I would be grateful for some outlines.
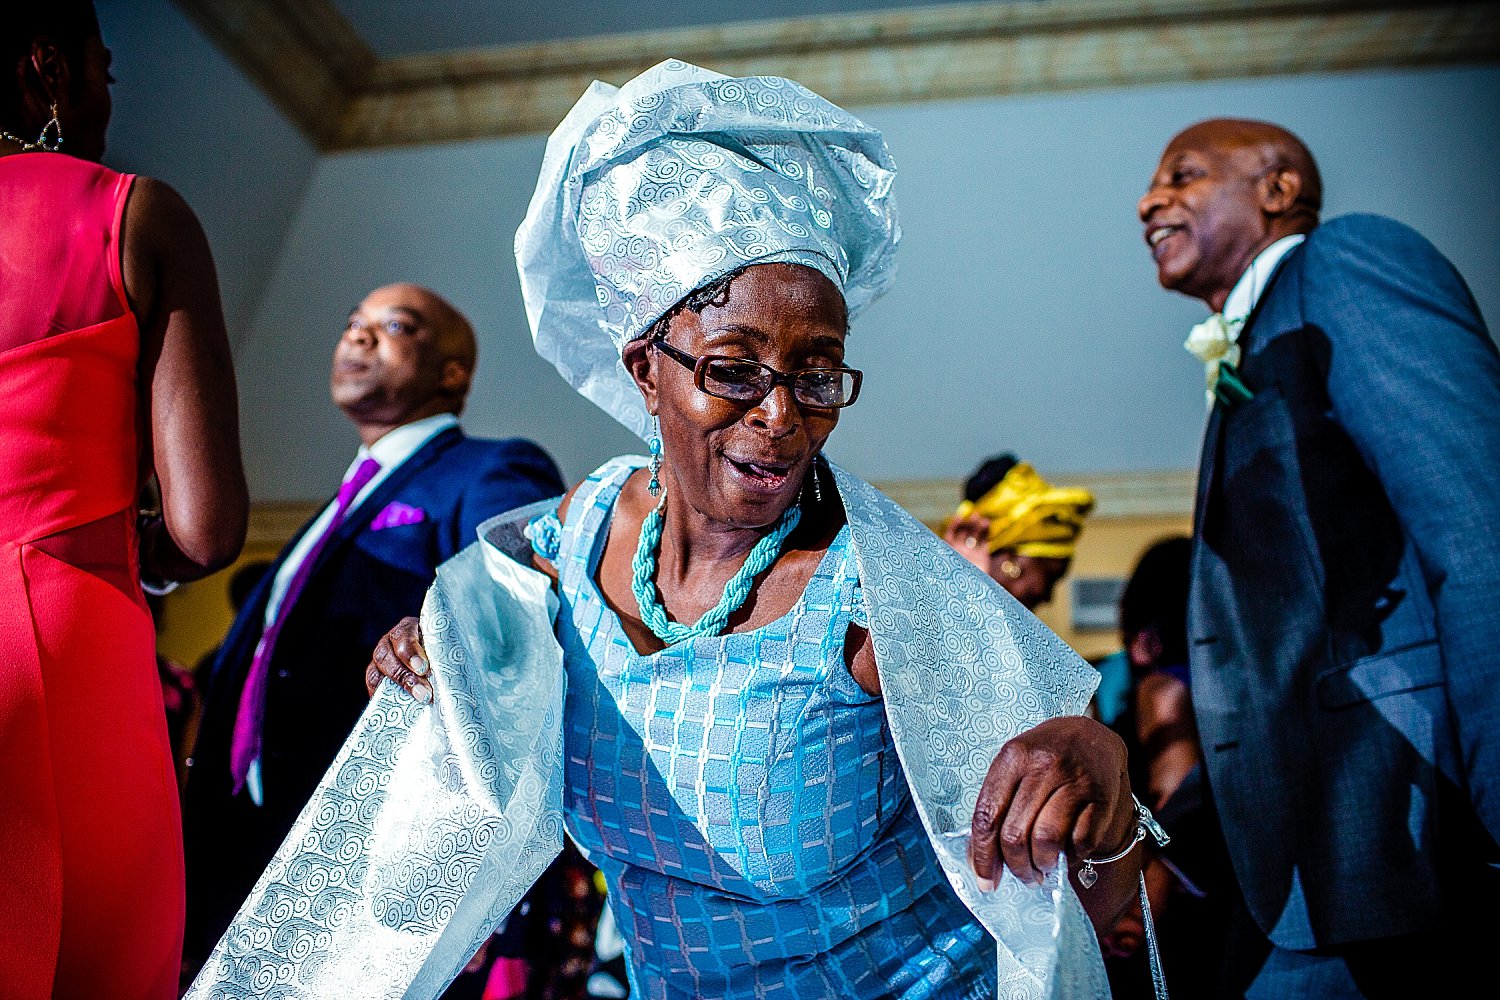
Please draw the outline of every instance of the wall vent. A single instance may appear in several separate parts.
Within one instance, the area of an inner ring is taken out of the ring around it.
[[[1071,597],[1072,627],[1077,630],[1112,631],[1118,627],[1118,604],[1126,584],[1126,579],[1117,577],[1084,577],[1073,579]]]

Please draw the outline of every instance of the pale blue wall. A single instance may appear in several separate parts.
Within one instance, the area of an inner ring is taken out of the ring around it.
[[[1425,233],[1465,273],[1492,327],[1500,318],[1500,206],[1494,166],[1500,158],[1500,69],[1377,72],[1163,86],[1005,100],[867,109],[865,115],[885,130],[902,172],[898,182],[907,237],[896,289],[856,329],[849,356],[880,372],[843,428],[836,453],[870,478],[961,474],[982,455],[1010,447],[1048,471],[1092,471],[1194,468],[1203,416],[1202,369],[1179,345],[1207,308],[1158,288],[1134,209],[1165,143],[1180,127],[1202,118],[1227,115],[1272,119],[1300,134],[1318,158],[1325,180],[1327,216],[1359,211],[1391,215]]]
[[[544,143],[541,137],[327,157],[320,162],[271,281],[250,340],[238,356],[248,471],[257,497],[281,499],[331,493],[358,444],[353,429],[330,402],[327,385],[331,353],[350,309],[372,288],[395,281],[416,281],[439,291],[472,319],[480,340],[479,366],[465,421],[470,432],[492,436],[528,435],[547,446],[570,477],[588,473],[596,459],[621,452],[634,439],[572,392],[532,350],[512,254],[513,234],[529,200]]]
[[[1329,212],[1377,211],[1415,225],[1465,273],[1492,325],[1500,318],[1500,202],[1493,165],[1500,160],[1500,67],[1347,73],[857,109],[886,133],[901,170],[897,186],[907,235],[895,290],[855,323],[849,359],[867,370],[865,395],[832,438],[830,454],[870,479],[964,475],[985,454],[1012,448],[1052,473],[1192,468],[1203,417],[1200,368],[1179,346],[1202,307],[1157,289],[1133,210],[1162,145],[1181,126],[1209,115],[1232,114],[1273,119],[1302,134],[1322,162]],[[530,196],[544,142],[536,137],[322,157],[167,0],[97,0],[104,33],[116,56],[116,109],[107,162],[177,185],[199,213],[216,254],[239,374],[248,470],[257,500],[326,496],[356,445],[351,428],[327,399],[328,358],[347,309],[372,287],[395,279],[432,284],[468,312],[481,333],[481,368],[466,422],[477,434],[534,436],[556,455],[570,479],[638,443],[566,387],[531,351],[510,248]]]
[[[753,4],[724,0],[652,0],[648,3],[623,3],[618,0],[568,0],[565,17],[552,5],[527,3],[498,3],[493,0],[445,0],[438,12],[412,0],[334,0],[334,4],[380,57],[483,46],[547,42],[599,35],[649,32],[774,19],[884,11],[950,4],[953,0],[791,0],[758,0]]]
[[[1203,117],[1227,114],[1273,119],[1300,133],[1322,161],[1329,214],[1371,210],[1399,218],[1426,233],[1464,271],[1492,324],[1500,314],[1500,213],[1493,165],[1500,160],[1500,68],[1448,68],[1198,83],[1095,92],[859,109],[885,132],[901,170],[897,186],[907,235],[895,290],[856,322],[848,358],[868,371],[865,395],[832,438],[829,453],[862,475],[875,479],[964,475],[982,455],[1012,448],[1051,473],[1192,468],[1204,414],[1201,369],[1179,345],[1204,308],[1158,289],[1133,211],[1162,146],[1179,127]],[[428,282],[470,314],[482,336],[480,371],[466,423],[477,433],[533,436],[555,453],[569,478],[581,476],[607,456],[640,446],[573,392],[531,351],[511,253],[512,236],[529,200],[544,142],[530,138],[332,156],[320,159],[239,359],[250,473],[257,498],[324,496],[356,447],[352,432],[326,398],[328,356],[347,309],[376,284],[399,279]]]
[[[114,110],[105,162],[116,169],[158,177],[178,189],[200,217],[215,255],[230,336],[237,345],[244,340],[285,235],[317,160],[316,150],[168,0],[95,0],[103,35],[114,56]]]

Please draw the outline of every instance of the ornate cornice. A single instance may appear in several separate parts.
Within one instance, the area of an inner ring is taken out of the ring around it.
[[[380,62],[330,0],[176,0],[178,7],[188,14],[210,37],[316,145],[325,150],[337,147],[341,124],[353,98],[366,89],[369,76]]]
[[[328,0],[175,0],[324,151],[496,137],[550,131],[594,78],[620,83],[665,57],[679,57],[731,75],[772,74],[792,77],[837,103],[856,106],[1207,79],[1428,64],[1500,61],[1500,3],[1355,0],[1019,0],[747,23],[378,59]]]

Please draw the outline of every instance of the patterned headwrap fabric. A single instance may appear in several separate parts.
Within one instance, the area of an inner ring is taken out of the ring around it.
[[[953,517],[960,519],[976,514],[990,520],[986,543],[990,552],[1009,550],[1019,555],[1040,558],[1072,558],[1086,516],[1094,507],[1094,498],[1087,490],[1071,487],[1055,487],[1042,478],[1029,463],[1019,462],[993,487],[976,501],[963,501]]]
[[[516,253],[527,311],[537,349],[579,391],[643,439],[649,420],[638,390],[619,359],[622,349],[689,293],[749,263],[791,262],[816,268],[842,291],[851,318],[886,289],[894,277],[894,254],[900,234],[891,186],[896,170],[880,132],[792,81],[774,77],[729,78],[674,59],[660,64],[619,88],[595,82],[550,137],[535,194],[516,236]]]

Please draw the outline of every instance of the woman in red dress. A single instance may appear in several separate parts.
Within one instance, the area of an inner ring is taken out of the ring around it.
[[[171,998],[177,995],[183,922],[183,863],[177,793],[154,654],[154,635],[140,579],[196,579],[232,561],[243,542],[248,504],[240,460],[233,372],[209,247],[191,210],[167,185],[99,167],[110,110],[108,54],[89,0],[27,0],[0,20],[0,450],[0,887],[0,962],[6,998]],[[137,522],[140,488],[154,472],[160,485],[162,516]]]

